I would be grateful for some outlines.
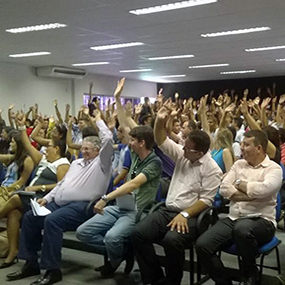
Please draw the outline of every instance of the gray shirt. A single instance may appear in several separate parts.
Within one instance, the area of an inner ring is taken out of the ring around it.
[[[108,128],[102,120],[96,122],[99,129],[99,135],[102,145],[98,156],[92,160],[86,161],[83,159],[78,159],[73,162],[65,176],[49,194],[44,197],[49,203],[53,201],[59,205],[64,205],[74,201],[90,201],[97,198],[99,199],[106,192],[111,176],[111,161],[113,153],[113,145],[112,134]]]

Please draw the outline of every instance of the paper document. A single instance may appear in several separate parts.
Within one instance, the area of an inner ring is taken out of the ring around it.
[[[33,198],[35,199],[30,199],[32,211],[35,217],[36,216],[45,216],[51,213],[51,211],[45,207],[44,206],[40,206],[37,202],[37,198]]]
[[[136,207],[135,198],[133,194],[126,194],[126,195],[116,198],[116,201],[117,205],[120,209],[134,211],[136,210]]]

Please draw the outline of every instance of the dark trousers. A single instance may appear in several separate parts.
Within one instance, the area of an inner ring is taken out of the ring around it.
[[[180,284],[183,274],[183,268],[185,256],[185,248],[189,248],[189,246],[197,237],[196,222],[196,218],[192,218],[188,219],[189,233],[182,234],[177,232],[176,229],[171,232],[167,226],[172,219],[179,213],[175,212],[170,212],[165,206],[159,210],[148,216],[146,218],[136,225],[132,233],[131,237],[139,267],[141,272],[142,280],[144,284],[153,283],[164,276],[163,272],[160,266],[159,260],[156,255],[153,243],[158,243],[164,247],[166,258],[166,269],[167,284],[172,285],[176,285]]]
[[[79,225],[88,219],[91,215],[86,213],[86,207],[89,202],[72,202],[64,206],[60,206],[53,202],[45,206],[53,212],[46,216],[34,216],[31,210],[24,215],[22,222],[20,244],[18,258],[33,262],[37,262],[38,257],[37,253],[41,248],[41,242],[42,244],[42,251],[40,267],[43,269],[51,270],[60,268],[61,254],[63,232],[68,231],[75,231]],[[43,235],[41,234],[43,229]]]
[[[240,219],[233,221],[227,217],[226,219],[220,220],[211,228],[199,237],[196,242],[196,251],[200,259],[202,265],[217,284],[222,285],[231,284],[231,280],[226,274],[224,265],[216,253],[224,247],[229,246],[235,242],[239,254],[242,258],[242,271],[243,277],[249,277],[255,274],[256,269],[255,262],[255,257],[259,247],[267,243],[273,238],[275,231],[274,225],[270,222],[262,218],[248,219]]]

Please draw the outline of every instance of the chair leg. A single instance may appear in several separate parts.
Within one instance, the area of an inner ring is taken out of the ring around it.
[[[194,283],[194,248],[192,244],[189,249],[189,269],[190,273],[189,271],[190,279],[190,285],[193,285]]]
[[[200,261],[198,255],[197,257],[197,284],[201,279],[201,266]]]
[[[275,248],[276,252],[277,266],[278,274],[281,274],[281,271],[280,258],[278,247]]]

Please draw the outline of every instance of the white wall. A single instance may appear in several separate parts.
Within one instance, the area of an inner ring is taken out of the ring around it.
[[[113,94],[118,78],[110,76],[93,74],[87,76],[81,80],[74,80],[74,86],[72,80],[67,79],[45,78],[35,76],[35,68],[24,65],[0,62],[0,107],[3,111],[1,116],[7,121],[7,112],[10,104],[15,103],[15,110],[24,109],[27,111],[29,107],[35,103],[39,103],[39,110],[42,114],[47,115],[54,114],[53,101],[57,97],[59,107],[61,112],[64,113],[65,104],[68,103],[76,107],[72,111],[73,115],[77,111],[82,104],[82,98],[83,94],[88,92],[90,82],[94,83],[93,92],[99,94],[104,94],[109,95]],[[152,97],[156,97],[156,84],[148,82],[131,80],[126,79],[125,88],[123,92],[123,96],[128,97],[142,97],[147,96]]]

